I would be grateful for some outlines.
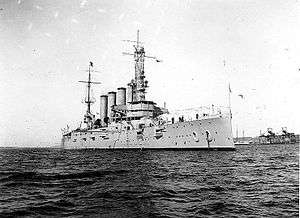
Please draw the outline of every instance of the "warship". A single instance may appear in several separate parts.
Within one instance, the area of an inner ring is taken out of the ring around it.
[[[295,134],[296,133],[289,132],[287,129],[287,127],[282,127],[281,130],[281,132],[275,133],[273,130],[273,128],[267,128],[267,131],[263,133],[260,130],[260,134],[256,139],[256,144],[262,144],[260,145],[269,144],[293,144],[297,143],[297,138]]]
[[[214,110],[210,113],[201,113],[197,110],[193,117],[188,119],[182,115],[173,116],[169,112],[165,105],[161,108],[154,102],[150,100],[146,100],[146,89],[149,87],[148,82],[145,78],[144,63],[146,58],[151,59],[157,62],[162,62],[158,58],[145,55],[145,50],[143,44],[139,40],[139,30],[136,41],[127,40],[134,44],[134,53],[122,53],[125,55],[131,55],[134,59],[134,64],[135,74],[133,79],[124,87],[117,88],[117,92],[112,91],[100,96],[100,101],[99,116],[96,120],[96,115],[91,112],[91,105],[95,102],[95,98],[91,94],[91,85],[100,83],[91,80],[91,73],[94,72],[92,62],[90,62],[88,70],[88,81],[79,81],[87,85],[87,92],[84,102],[87,106],[87,109],[83,119],[83,126],[81,125],[77,128],[72,130],[68,127],[62,130],[61,148],[66,149],[86,149],[88,148],[97,149],[169,149],[173,150],[192,149],[235,150],[234,146],[231,123],[232,115],[230,110],[225,113],[220,110]]]

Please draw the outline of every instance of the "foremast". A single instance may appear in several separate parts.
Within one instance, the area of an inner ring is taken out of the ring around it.
[[[146,88],[148,88],[148,82],[145,78],[144,63],[146,58],[154,59],[157,62],[162,62],[155,57],[151,56],[146,56],[144,47],[142,45],[143,43],[138,39],[140,38],[139,33],[139,29],[137,32],[137,37],[136,41],[126,40],[125,41],[133,42],[136,44],[132,46],[134,47],[134,52],[133,54],[125,52],[122,53],[126,55],[131,55],[134,57],[135,67],[135,78],[128,84],[132,86],[134,95],[133,96],[133,101],[145,101],[145,98]]]

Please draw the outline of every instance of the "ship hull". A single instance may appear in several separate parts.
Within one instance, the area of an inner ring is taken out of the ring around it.
[[[141,150],[146,149],[183,150],[196,150],[200,149],[213,150],[235,150],[232,134],[231,123],[230,118],[221,116],[208,118],[198,120],[179,122],[172,124],[148,127],[139,130],[133,129],[129,130],[125,129],[119,130],[98,130],[74,132],[64,136],[62,140],[62,148],[67,149],[137,149]]]

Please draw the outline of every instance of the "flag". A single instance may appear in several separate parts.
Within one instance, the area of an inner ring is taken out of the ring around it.
[[[90,66],[93,67],[93,62],[90,62]]]

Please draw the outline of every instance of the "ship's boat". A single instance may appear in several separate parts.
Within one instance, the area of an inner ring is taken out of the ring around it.
[[[148,87],[148,81],[145,80],[144,61],[147,57],[161,63],[156,57],[146,56],[144,48],[139,41],[139,32],[134,47],[134,53],[124,53],[124,54],[133,56],[135,64],[135,77],[128,83],[126,88],[122,87],[118,88],[116,92],[112,91],[100,96],[100,115],[98,119],[91,111],[91,104],[96,101],[91,95],[91,85],[98,83],[91,81],[91,74],[93,71],[93,63],[90,61],[88,72],[88,81],[79,81],[87,84],[87,96],[84,101],[87,106],[87,110],[84,116],[84,126],[81,126],[74,130],[64,129],[63,133],[61,147],[67,149],[80,149],[87,148],[110,149],[224,149],[233,150],[234,146],[232,134],[231,119],[231,112],[227,113],[223,113],[219,110],[215,113],[210,114],[197,111],[194,115],[188,118],[181,116],[171,115],[166,107],[158,107],[156,103],[152,101],[146,100],[145,94]]]

